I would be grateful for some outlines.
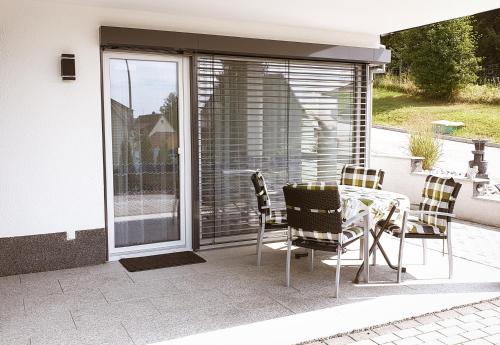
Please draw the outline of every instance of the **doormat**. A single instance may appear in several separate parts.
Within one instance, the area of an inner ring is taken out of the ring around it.
[[[154,269],[165,268],[206,262],[206,260],[191,251],[183,251],[185,252],[180,252],[165,254],[149,256],[130,258],[120,259],[119,262],[130,272],[135,272]]]

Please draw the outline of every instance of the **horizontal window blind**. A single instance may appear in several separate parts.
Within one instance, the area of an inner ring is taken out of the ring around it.
[[[200,245],[214,244],[255,238],[258,225],[257,203],[250,177],[253,171],[260,168],[270,189],[273,208],[284,208],[282,186],[289,182],[312,181],[331,181],[337,179],[344,164],[365,164],[366,103],[367,89],[366,65],[360,64],[228,57],[205,55],[195,57],[197,90],[198,124],[197,142],[198,146],[199,192]]]

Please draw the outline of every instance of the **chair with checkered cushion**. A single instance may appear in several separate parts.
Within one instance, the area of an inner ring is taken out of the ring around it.
[[[342,170],[341,175],[340,184],[345,185],[368,188],[377,189],[381,190],[385,174],[383,170],[375,169],[370,169],[362,167],[347,165],[345,165]]]
[[[337,183],[323,183],[289,184],[283,188],[286,204],[288,225],[286,271],[286,287],[290,286],[291,245],[310,249],[310,269],[313,270],[314,260],[314,250],[337,252],[336,283],[335,296],[338,297],[340,279],[341,257],[344,248],[362,237],[365,229],[352,224],[367,216],[366,211],[360,213],[348,220],[343,220],[340,197]]]
[[[266,230],[277,230],[282,231],[287,229],[286,210],[275,209],[271,209],[271,202],[265,181],[265,180],[261,172],[258,170],[252,174],[251,179],[254,187],[258,205],[258,210],[260,214],[259,221],[260,225],[257,240],[257,265],[261,266],[262,247],[264,236]]]
[[[415,238],[422,239],[424,264],[426,263],[426,253],[427,249],[426,240],[433,239],[447,240],[449,267],[449,277],[451,280],[453,273],[453,262],[451,236],[451,223],[455,202],[461,187],[460,183],[455,182],[453,178],[445,178],[429,175],[426,179],[422,194],[422,200],[419,206],[419,210],[406,210],[403,216],[403,220],[402,227],[392,223],[388,226],[387,230],[400,239],[397,281],[401,283],[401,271],[405,238]],[[378,227],[382,226],[380,221]]]

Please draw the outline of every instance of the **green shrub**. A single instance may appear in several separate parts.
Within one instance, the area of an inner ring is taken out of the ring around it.
[[[410,74],[416,85],[426,96],[434,98],[450,98],[466,85],[473,83],[477,80],[480,59],[475,56],[476,43],[470,18],[460,18],[409,30],[404,37],[408,45],[403,54],[410,67]]]
[[[423,157],[423,170],[431,170],[438,161],[442,154],[442,146],[438,139],[437,135],[433,131],[430,123],[420,121],[413,124],[410,130],[409,141],[409,151],[412,156]]]

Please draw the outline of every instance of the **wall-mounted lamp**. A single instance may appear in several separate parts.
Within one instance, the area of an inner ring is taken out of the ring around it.
[[[62,80],[76,80],[75,65],[75,55],[73,54],[61,54],[61,74]]]

